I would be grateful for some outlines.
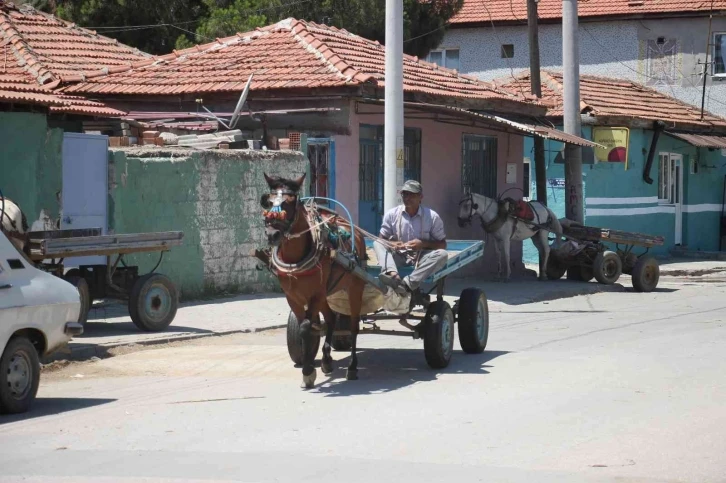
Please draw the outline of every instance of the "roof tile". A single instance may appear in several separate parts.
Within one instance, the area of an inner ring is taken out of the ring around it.
[[[711,10],[712,5],[714,10],[726,10],[726,0],[691,0],[646,0],[636,3],[626,0],[590,0],[578,2],[578,17],[582,18],[591,17],[599,17],[690,12],[706,12]],[[527,0],[464,0],[462,7],[450,21],[452,25],[463,24],[498,22],[527,22]],[[562,18],[562,0],[538,0],[538,19],[543,20],[557,20]]]

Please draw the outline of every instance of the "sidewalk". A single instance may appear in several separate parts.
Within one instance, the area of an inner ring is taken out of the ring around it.
[[[171,326],[163,333],[147,333],[139,331],[131,321],[125,304],[97,305],[91,310],[84,334],[74,339],[69,345],[52,356],[49,360],[70,359],[86,359],[106,356],[109,348],[137,344],[155,344],[194,338],[245,332],[252,332],[286,327],[289,310],[287,302],[282,294],[256,294],[185,303],[181,305]],[[464,288],[477,286],[487,294],[490,310],[506,310],[506,307],[597,293],[632,290],[629,276],[623,275],[617,284],[608,286],[593,282],[585,283],[565,280],[538,282],[535,277],[537,266],[528,266],[534,271],[505,283],[468,279],[451,279],[447,281],[445,299],[452,305]],[[683,261],[662,261],[661,274],[662,280],[671,277],[702,276],[726,271],[726,262],[689,260]]]

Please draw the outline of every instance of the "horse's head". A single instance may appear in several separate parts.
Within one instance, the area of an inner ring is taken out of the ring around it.
[[[475,202],[472,194],[468,193],[459,203],[459,211],[457,219],[458,225],[460,227],[464,227],[471,223],[473,216],[475,215],[479,205]]]
[[[261,206],[265,209],[263,213],[265,218],[265,230],[270,246],[278,246],[283,242],[283,237],[289,233],[296,220],[299,207],[299,193],[306,174],[295,180],[291,180],[275,176],[264,175],[270,191],[261,196]]]

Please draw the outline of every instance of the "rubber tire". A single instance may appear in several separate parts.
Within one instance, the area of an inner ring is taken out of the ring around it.
[[[0,359],[0,402],[0,413],[9,414],[14,414],[23,413],[27,411],[35,398],[38,390],[40,377],[40,369],[39,356],[33,344],[25,337],[13,337],[8,343]],[[25,352],[30,360],[30,365],[33,372],[31,376],[31,386],[29,391],[23,399],[16,399],[10,392],[6,378],[9,368],[9,364],[14,354],[19,351]]]
[[[659,279],[659,265],[656,259],[651,256],[643,256],[638,259],[632,271],[632,284],[636,292],[652,292],[657,286]],[[648,269],[650,268],[655,274],[651,275],[649,281]]]
[[[593,268],[595,277],[599,283],[610,285],[615,283],[619,278],[622,273],[622,262],[617,253],[610,251],[599,252],[594,261]]]
[[[592,267],[584,265],[578,265],[570,268],[574,280],[584,282],[590,282],[594,277],[594,270]]]
[[[287,347],[289,355],[293,363],[297,365],[301,365],[303,361],[302,358],[302,340],[300,332],[300,325],[295,314],[291,311],[288,316],[287,329]],[[315,357],[316,357],[319,349],[321,339],[319,334],[313,334],[313,345]]]
[[[454,332],[454,315],[448,303],[443,301],[436,301],[430,304],[423,322],[425,324],[423,336],[424,340],[424,352],[426,360],[429,366],[434,369],[442,369],[448,366],[453,352]],[[447,323],[448,320],[449,328],[449,340],[448,355],[442,348],[442,342],[443,328],[442,323]]]
[[[178,292],[176,287],[172,281],[164,275],[157,273],[151,273],[138,278],[134,283],[129,298],[128,306],[130,315],[133,322],[137,327],[143,331],[150,332],[157,332],[165,330],[171,323],[175,317],[178,306]],[[146,292],[153,286],[160,284],[167,292],[170,299],[170,308],[166,315],[160,320],[154,321],[144,312],[144,300]]]
[[[561,262],[550,256],[547,263],[545,271],[548,279],[553,280],[559,280],[564,276],[567,271],[567,266]]]
[[[488,304],[486,296],[483,291],[476,288],[468,288],[462,291],[459,301],[457,321],[458,323],[458,335],[460,344],[464,352],[468,354],[478,354],[483,352],[487,345],[489,329],[489,319]],[[479,338],[477,327],[477,315],[483,303],[484,323],[483,339]]]
[[[80,297],[81,306],[79,314],[78,322],[85,327],[90,309],[91,306],[90,291],[87,281],[79,275],[70,275],[66,274],[65,279],[70,283],[76,287],[79,293]]]
[[[332,348],[336,351],[352,351],[352,335],[345,335],[335,336],[334,334],[332,341]],[[350,316],[336,313],[336,323],[335,328],[342,330],[350,330],[351,322]]]

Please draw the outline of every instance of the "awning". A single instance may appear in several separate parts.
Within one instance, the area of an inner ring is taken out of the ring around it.
[[[461,108],[435,104],[414,102],[404,102],[404,106],[410,108],[419,110],[425,112],[448,115],[457,118],[480,122],[485,125],[507,127],[524,134],[587,147],[605,147],[589,140],[563,132],[549,126],[528,124],[517,122],[498,116],[474,112]],[[368,103],[383,104],[383,100],[362,101]]]
[[[682,140],[696,147],[715,148],[726,149],[726,136],[708,135],[677,133],[666,131],[667,134]]]

